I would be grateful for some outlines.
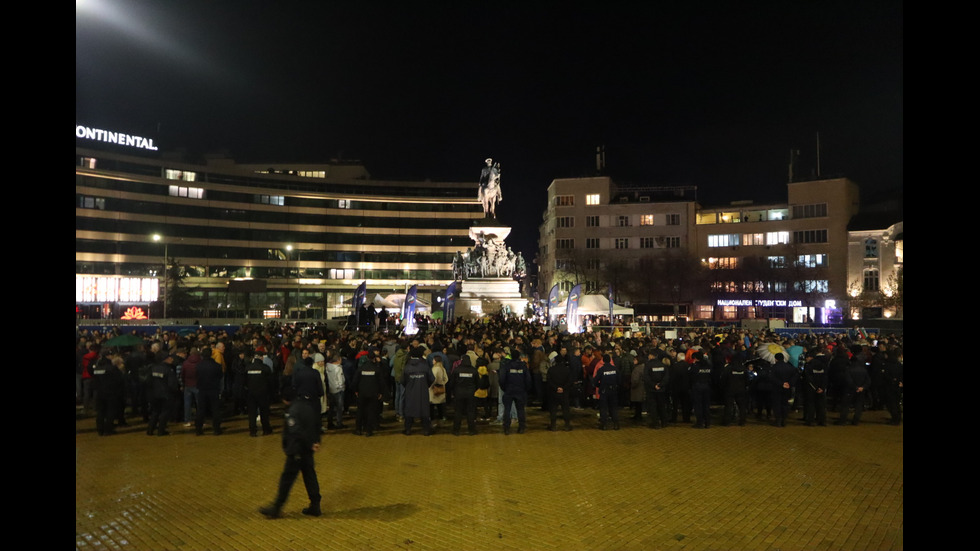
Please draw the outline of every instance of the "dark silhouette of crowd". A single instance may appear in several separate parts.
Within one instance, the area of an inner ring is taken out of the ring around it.
[[[476,421],[508,427],[515,416],[521,433],[527,428],[523,410],[534,407],[550,414],[549,430],[556,430],[559,416],[566,431],[593,415],[572,417],[576,410],[594,410],[596,420],[585,426],[617,431],[625,421],[657,429],[684,424],[698,428],[766,423],[781,427],[797,421],[807,425],[860,424],[864,410],[888,410],[891,424],[901,424],[903,403],[902,336],[798,333],[789,338],[768,332],[732,328],[667,329],[646,327],[640,332],[623,325],[574,335],[523,320],[495,316],[472,321],[438,322],[413,337],[394,333],[388,324],[332,330],[325,325],[254,324],[242,326],[233,332],[201,329],[187,334],[158,330],[135,344],[111,346],[120,332],[79,331],[76,338],[76,407],[86,415],[95,415],[99,435],[112,435],[119,426],[146,422],[148,434],[169,435],[168,425],[219,435],[226,419],[247,415],[250,436],[272,434],[276,423],[269,419],[287,387],[319,413],[323,431],[347,429],[371,437],[394,417],[397,431],[411,435],[414,421],[419,421],[426,436],[449,426],[457,436],[465,418],[469,435],[478,433]],[[342,420],[357,419],[352,430]],[[428,389],[427,396],[416,389],[420,383]]]

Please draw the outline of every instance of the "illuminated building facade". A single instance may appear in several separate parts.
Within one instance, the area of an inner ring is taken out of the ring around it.
[[[364,280],[370,296],[405,292],[406,286],[417,284],[422,302],[443,291],[452,278],[452,255],[470,244],[468,229],[471,221],[482,217],[474,183],[444,183],[371,180],[361,163],[334,162],[316,165],[239,165],[226,158],[212,158],[198,164],[169,159],[166,155],[145,151],[119,151],[119,145],[76,145],[76,308],[78,317],[119,319],[135,305],[151,308],[158,319],[170,305],[169,318],[326,318],[348,314],[354,289]],[[163,283],[164,264],[186,276],[179,287],[194,305],[192,313],[168,301],[167,292],[177,299],[177,289]]]

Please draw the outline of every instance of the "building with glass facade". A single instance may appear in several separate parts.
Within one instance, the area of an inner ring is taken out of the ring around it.
[[[476,195],[476,184],[372,180],[360,162],[336,162],[314,165],[280,164],[244,165],[216,156],[196,164],[147,150],[125,149],[119,144],[76,145],[76,316],[117,320],[134,312],[154,318],[179,315],[185,318],[326,318],[348,314],[355,287],[366,280],[369,297],[405,292],[406,287],[417,284],[422,302],[439,295],[452,280],[453,253],[472,244],[467,232],[472,221],[483,217]]]

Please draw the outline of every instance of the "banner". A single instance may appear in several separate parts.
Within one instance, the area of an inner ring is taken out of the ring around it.
[[[404,333],[407,335],[414,335],[419,331],[414,317],[416,308],[417,292],[417,285],[412,285],[406,296],[404,304],[404,319],[405,323],[404,328]]]
[[[577,333],[581,332],[581,328],[579,324],[578,313],[578,306],[581,295],[581,284],[577,284],[572,289],[567,299],[566,314],[566,322],[568,333]]]
[[[453,281],[447,288],[445,295],[443,321],[445,323],[449,323],[455,320],[455,303],[457,282]]]
[[[366,296],[366,281],[363,281],[357,288],[353,297],[352,304],[355,314],[355,318],[357,327],[360,327],[360,313],[361,309],[364,304]]]
[[[560,298],[559,285],[556,283],[551,290],[549,295],[548,306],[548,315],[549,325],[553,323],[552,319],[552,315],[557,315],[557,311],[552,310],[556,310],[560,302]]]
[[[613,286],[610,282],[608,290],[608,297],[609,319],[609,324],[613,326],[614,302],[614,297]]]

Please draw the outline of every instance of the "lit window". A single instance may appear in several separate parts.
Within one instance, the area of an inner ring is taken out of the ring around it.
[[[787,244],[789,243],[789,232],[785,231],[780,231],[776,232],[768,232],[766,235],[766,245]]]
[[[600,205],[600,194],[587,194],[586,197],[586,205]]]
[[[105,210],[105,198],[84,196],[80,198],[80,207],[83,208],[90,209]]]
[[[780,269],[785,267],[785,256],[769,256],[768,261],[771,268]]]
[[[343,209],[351,209],[353,204],[353,201],[348,199],[342,199],[338,200],[338,208]]]
[[[761,233],[755,233],[751,234],[742,234],[742,244],[747,246],[760,245],[765,245],[765,234]]]
[[[82,167],[94,170],[97,164],[96,159],[92,157],[83,157],[81,160],[81,165]]]
[[[175,197],[182,197],[196,199],[203,199],[205,194],[203,188],[195,188],[172,185],[169,188],[169,195]]]
[[[646,214],[640,216],[640,226],[650,226],[654,225],[654,214]]]
[[[880,288],[880,271],[876,268],[866,268],[863,273],[863,290],[869,292],[877,292]]]
[[[827,254],[813,254],[809,255],[798,255],[798,264],[800,267],[811,268],[821,267],[827,265]]]
[[[708,236],[708,247],[717,247],[736,246],[740,244],[740,234],[717,234]]]
[[[196,181],[196,172],[190,171],[184,171],[173,169],[165,169],[165,178],[171,180]]]

